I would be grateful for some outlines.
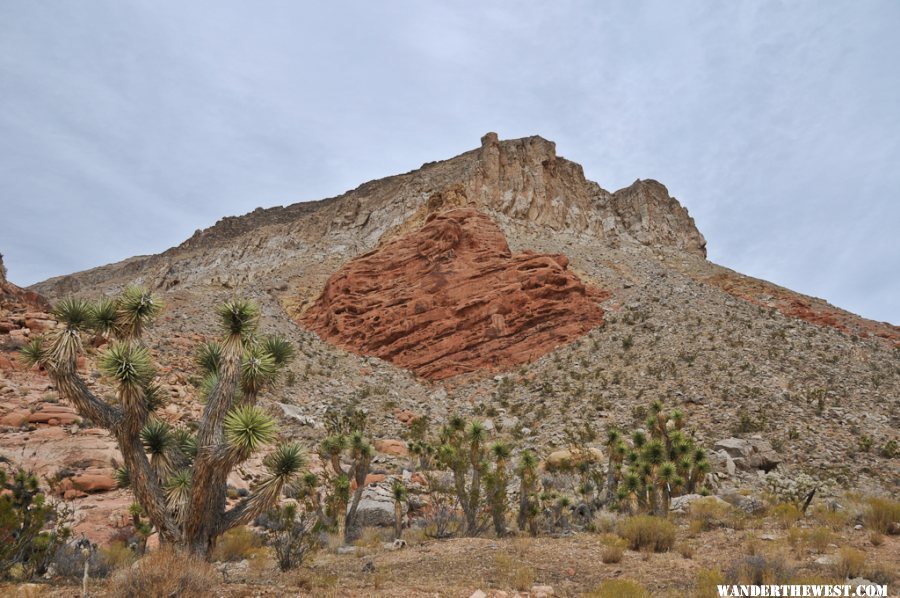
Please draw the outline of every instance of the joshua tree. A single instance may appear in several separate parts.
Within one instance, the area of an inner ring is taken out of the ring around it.
[[[373,456],[373,448],[364,436],[366,412],[356,409],[350,409],[342,414],[330,413],[328,426],[329,436],[324,439],[319,448],[319,454],[322,460],[330,466],[330,493],[327,500],[330,514],[338,532],[346,543],[355,532],[356,516]],[[350,463],[349,467],[345,470],[342,462],[345,456]],[[351,502],[350,492],[354,481],[356,486]]]
[[[521,453],[517,470],[519,481],[519,507],[517,521],[519,530],[524,531],[528,527],[532,534],[536,536],[536,516],[539,510],[538,503],[534,496],[537,490],[537,459],[534,453],[528,449]]]
[[[442,430],[440,437],[440,446],[437,452],[438,460],[453,472],[454,486],[457,497],[465,515],[466,523],[464,532],[466,536],[477,536],[480,530],[478,516],[481,509],[481,494],[482,476],[485,470],[485,457],[484,442],[486,435],[486,430],[481,422],[473,421],[468,426],[460,416],[454,416]]]
[[[510,456],[510,448],[505,444],[498,441],[491,445],[491,452],[495,460],[495,466],[493,470],[485,474],[485,482],[492,519],[496,535],[501,538],[507,534],[506,523],[506,515],[508,498],[507,493],[508,476],[507,469],[507,463]]]
[[[615,429],[608,430],[609,467],[607,481],[608,496],[614,496],[618,499],[620,508],[633,513],[643,510],[662,516],[667,515],[671,498],[686,492],[695,492],[710,468],[704,449],[695,446],[694,442],[685,429],[685,415],[677,409],[666,415],[661,402],[655,400],[651,405],[645,425],[647,431],[637,430],[631,436],[630,446],[626,445]],[[615,486],[619,489],[613,494],[609,494],[609,488]],[[623,471],[625,461],[628,465],[627,470]]]
[[[129,486],[150,523],[156,528],[162,541],[199,555],[208,555],[220,535],[234,526],[246,524],[269,509],[278,499],[285,484],[306,466],[306,454],[298,444],[282,444],[265,458],[268,473],[249,496],[226,509],[226,477],[231,470],[277,437],[274,421],[256,403],[260,391],[275,384],[278,374],[293,357],[294,348],[282,338],[257,335],[259,312],[254,302],[240,299],[228,301],[216,310],[222,333],[221,341],[202,345],[198,358],[205,375],[202,391],[205,406],[194,433],[165,424],[154,414],[163,401],[148,347],[142,341],[143,332],[163,310],[160,299],[140,287],[128,287],[118,298],[92,303],[75,297],[61,300],[53,312],[62,325],[36,339],[23,350],[28,360],[45,368],[62,398],[73,404],[82,417],[106,429],[116,438],[125,463],[118,479]],[[82,349],[82,337],[88,333],[113,339],[99,358],[100,369],[116,387],[115,401],[107,401],[94,394],[76,370],[76,360]]]
[[[399,480],[395,480],[392,486],[392,494],[394,502],[395,527],[394,534],[395,539],[400,539],[402,535],[402,503],[407,497],[407,490],[404,484]]]

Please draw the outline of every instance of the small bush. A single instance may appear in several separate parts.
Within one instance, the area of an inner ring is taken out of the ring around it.
[[[114,576],[110,589],[113,596],[132,596],[144,598],[195,597],[201,598],[213,596],[217,580],[213,567],[204,560],[170,549],[162,549],[141,559],[133,566],[125,568]]]
[[[666,552],[674,546],[676,535],[676,526],[668,520],[648,515],[636,515],[622,521],[619,527],[619,534],[628,541],[629,547],[633,550],[647,549],[656,552]]]
[[[834,535],[829,528],[822,527],[817,528],[812,528],[804,531],[804,542],[812,551],[820,554],[825,552],[830,544],[834,541]]]
[[[787,529],[794,525],[802,516],[800,509],[795,505],[791,503],[781,503],[772,508],[772,516],[782,528]]]
[[[695,598],[718,598],[720,595],[718,591],[718,586],[724,584],[725,580],[721,572],[716,569],[701,569],[697,574],[697,579],[692,597]]]
[[[900,526],[900,501],[877,497],[869,499],[867,509],[864,516],[864,520],[867,527],[872,530],[884,534],[895,533]]]
[[[706,531],[723,526],[728,522],[730,518],[731,506],[720,501],[712,497],[707,497],[694,501],[690,506],[689,515],[692,531]]]
[[[884,542],[885,538],[881,533],[877,532],[872,532],[869,538],[871,544],[876,547],[881,546]]]
[[[686,559],[690,559],[694,556],[695,548],[691,543],[682,542],[677,545],[677,551],[682,557]]]
[[[850,516],[848,511],[835,509],[823,504],[818,504],[813,512],[814,518],[823,525],[830,527],[833,530],[837,531],[847,526]]]
[[[245,525],[231,529],[220,537],[213,552],[213,560],[226,562],[227,561],[239,561],[251,557],[256,548],[261,547],[261,540],[259,536]]]
[[[734,562],[726,573],[726,579],[728,584],[759,585],[767,585],[787,583],[793,573],[785,564],[783,559],[770,558],[760,555],[754,555],[741,558]]]
[[[500,554],[495,557],[494,566],[501,583],[518,591],[526,591],[530,589],[535,579],[535,570],[530,566],[521,561],[506,554]]]
[[[834,568],[835,574],[842,579],[845,579],[862,576],[865,571],[865,564],[866,556],[864,552],[850,547],[843,547],[839,552]]]
[[[601,551],[601,561],[606,564],[619,563],[623,556],[627,543],[621,538],[611,534],[607,534],[602,538],[603,547]]]
[[[604,581],[597,589],[584,595],[587,598],[650,598],[650,593],[638,582],[626,579]]]

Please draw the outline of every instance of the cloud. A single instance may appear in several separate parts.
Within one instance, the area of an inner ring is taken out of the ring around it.
[[[651,176],[665,183],[697,219],[714,261],[878,319],[900,322],[900,245],[893,230],[900,221],[900,204],[892,199],[900,183],[900,81],[889,75],[900,57],[900,41],[891,29],[900,15],[897,2],[667,2],[331,3],[314,7],[288,2],[108,2],[88,3],[5,3],[0,9],[0,196],[5,221],[2,243],[12,280],[24,283],[170,247],[225,215],[335,195],[361,183],[470,150],[485,131],[497,130],[503,138],[539,134],[556,141],[560,153],[583,164],[588,176],[611,190]]]

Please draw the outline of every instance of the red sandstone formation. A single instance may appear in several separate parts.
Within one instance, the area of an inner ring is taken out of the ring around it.
[[[421,229],[384,245],[377,250],[355,258],[330,277],[319,299],[300,317],[300,323],[324,339],[359,354],[378,356],[430,379],[440,379],[475,370],[499,370],[534,359],[582,335],[603,322],[603,312],[597,303],[608,295],[587,287],[567,268],[568,260],[564,255],[512,254],[500,229],[488,216],[473,209],[456,209],[429,218]]]
[[[800,319],[815,325],[834,328],[846,334],[854,334],[863,338],[874,337],[886,341],[895,347],[900,347],[900,327],[884,322],[871,321],[835,307],[822,300],[803,296],[768,282],[741,275],[728,273],[721,273],[700,279],[730,294],[760,306],[776,309],[785,316]]]

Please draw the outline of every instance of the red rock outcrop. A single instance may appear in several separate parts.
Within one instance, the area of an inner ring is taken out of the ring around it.
[[[423,228],[392,241],[374,251],[355,258],[330,277],[319,299],[300,317],[300,323],[328,341],[359,354],[378,356],[433,380],[479,370],[499,370],[534,359],[582,335],[603,322],[603,312],[598,303],[608,295],[585,286],[577,276],[567,270],[568,260],[564,255],[512,254],[500,229],[488,216],[473,209],[458,209],[430,216]]]

